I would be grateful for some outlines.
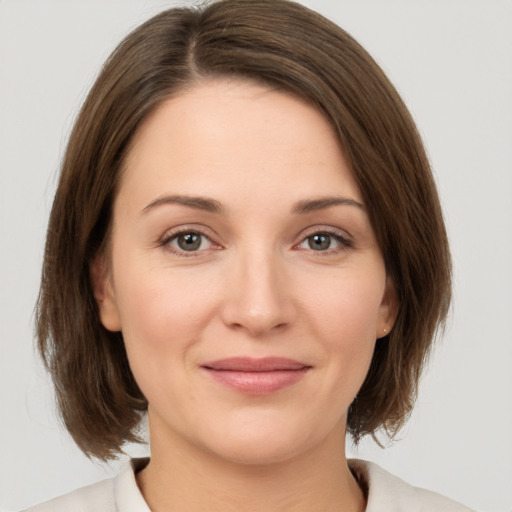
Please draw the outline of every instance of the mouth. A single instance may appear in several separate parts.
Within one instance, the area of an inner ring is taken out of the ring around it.
[[[205,371],[217,382],[243,394],[256,395],[266,395],[292,385],[300,381],[313,366],[292,359],[273,357],[261,358],[235,357],[206,363],[200,366]]]

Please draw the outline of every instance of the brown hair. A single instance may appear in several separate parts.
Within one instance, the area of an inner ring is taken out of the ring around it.
[[[391,437],[405,421],[414,403],[419,377],[438,327],[444,320],[450,303],[450,258],[441,209],[429,164],[414,122],[393,86],[367,52],[343,30],[316,13],[287,0],[223,0],[199,9],[171,8],[144,23],[125,38],[108,59],[84,103],[69,140],[50,217],[37,318],[37,333],[40,352],[53,378],[64,423],[80,448],[88,455],[104,459],[113,458],[125,442],[137,440],[137,427],[147,404],[130,371],[121,334],[109,332],[101,325],[90,279],[90,260],[104,250],[111,222],[112,204],[129,144],[142,120],[165,99],[207,78],[229,76],[255,80],[302,97],[321,110],[332,123],[360,189],[399,301],[399,313],[392,332],[378,341],[368,375],[349,411],[347,428],[355,440],[383,428]]]

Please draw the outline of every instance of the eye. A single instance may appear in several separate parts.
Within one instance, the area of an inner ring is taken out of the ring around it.
[[[306,237],[297,247],[301,249],[307,249],[319,252],[336,251],[336,249],[345,248],[351,246],[350,242],[340,234],[327,232],[316,232]]]
[[[164,244],[172,247],[177,252],[196,252],[208,249],[212,247],[212,243],[208,237],[201,233],[193,231],[188,231],[175,234],[164,241]]]

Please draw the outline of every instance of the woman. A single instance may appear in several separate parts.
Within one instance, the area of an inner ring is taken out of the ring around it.
[[[384,429],[391,436],[403,425],[413,405],[418,379],[435,332],[446,316],[450,294],[450,260],[440,206],[423,147],[409,114],[392,86],[367,53],[341,29],[307,9],[286,1],[224,1],[199,10],[173,9],[152,18],[126,38],[109,59],[86,100],[70,139],[50,220],[38,315],[38,335],[41,352],[54,380],[63,418],[70,433],[85,454],[107,461],[121,451],[124,442],[138,440],[137,427],[147,410],[152,459],[136,461],[117,477],[29,510],[368,510],[469,510],[439,495],[411,487],[368,462],[346,460],[344,443],[346,431],[356,440]]]

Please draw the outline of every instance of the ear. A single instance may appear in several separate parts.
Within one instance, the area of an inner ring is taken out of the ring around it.
[[[90,273],[94,296],[98,305],[101,323],[107,330],[115,332],[121,330],[121,323],[110,272],[108,270],[104,255],[99,254],[95,256],[90,265]]]
[[[377,326],[376,338],[378,339],[387,336],[391,331],[398,315],[399,307],[398,299],[394,283],[390,276],[386,276],[386,282],[385,289],[381,303],[379,307],[379,316]]]

